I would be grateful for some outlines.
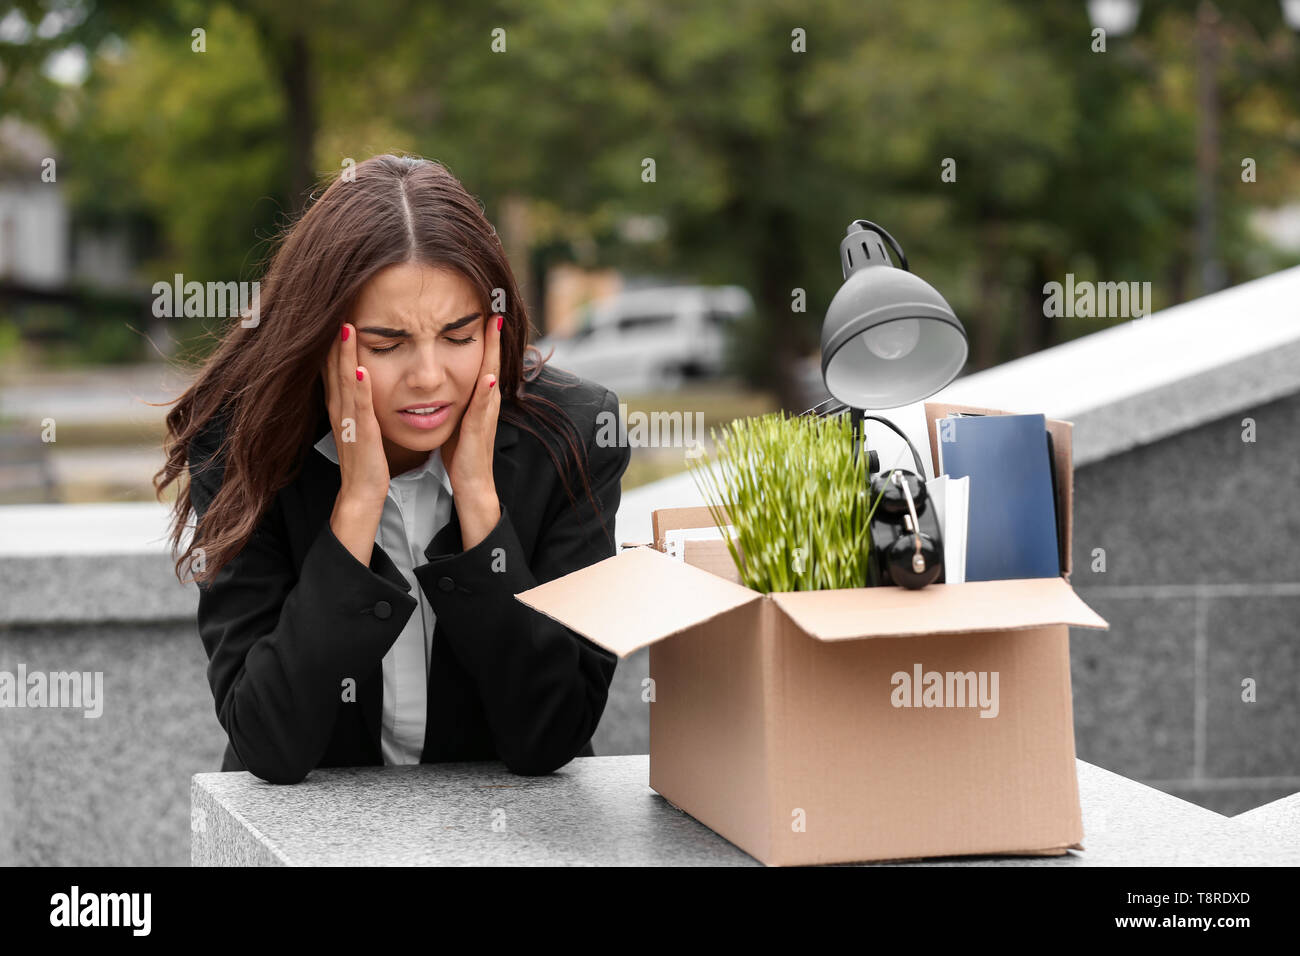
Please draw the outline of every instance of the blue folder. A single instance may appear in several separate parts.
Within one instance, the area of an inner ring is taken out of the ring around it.
[[[1053,577],[1061,573],[1054,491],[1045,418],[1044,414],[971,416],[939,420],[940,452],[944,471],[955,478],[970,476],[966,569],[966,581]]]

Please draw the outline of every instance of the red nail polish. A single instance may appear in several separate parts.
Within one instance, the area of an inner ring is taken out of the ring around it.
[[[489,389],[495,387],[496,381],[495,377],[490,381],[489,385]]]
[[[498,315],[497,320],[497,326],[499,332],[503,328],[504,317],[503,315]]]
[[[342,334],[342,341],[347,341],[349,337],[349,330],[346,325],[342,327],[341,336]]]
[[[361,368],[357,368],[356,373],[356,377],[358,381],[363,381],[363,371]]]

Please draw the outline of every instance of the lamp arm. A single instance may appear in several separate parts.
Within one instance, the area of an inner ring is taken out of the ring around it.
[[[896,424],[885,418],[864,413],[861,409],[852,408],[844,403],[837,402],[819,416],[829,416],[848,411],[854,415],[856,419],[855,423],[867,420],[874,421],[884,425],[897,434],[906,444],[910,450],[917,468],[917,476],[924,480],[926,473],[922,460],[917,449],[910,439]]]
[[[882,227],[870,221],[863,219],[856,219],[852,225],[861,225],[867,230],[874,232],[886,241],[897,257],[903,270],[910,272],[910,268],[905,254],[901,246],[889,232]]]

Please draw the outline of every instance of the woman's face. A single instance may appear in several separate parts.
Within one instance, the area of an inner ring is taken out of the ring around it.
[[[473,394],[482,364],[485,315],[475,287],[457,271],[412,262],[387,267],[369,280],[358,297],[351,320],[358,333],[358,363],[369,372],[374,411],[394,475],[417,466],[454,433]],[[429,406],[447,406],[429,415]]]

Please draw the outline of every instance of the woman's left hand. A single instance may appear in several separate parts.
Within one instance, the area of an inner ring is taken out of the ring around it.
[[[453,497],[462,533],[464,550],[470,550],[487,536],[500,520],[500,508],[495,486],[493,467],[494,444],[501,398],[498,384],[502,317],[492,314],[484,323],[485,338],[482,362],[474,393],[456,429],[440,450],[453,488]]]

